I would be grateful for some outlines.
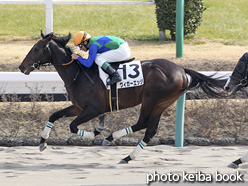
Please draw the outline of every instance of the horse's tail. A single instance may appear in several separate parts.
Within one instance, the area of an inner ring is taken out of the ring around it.
[[[205,75],[200,73],[193,70],[184,68],[185,72],[189,75],[191,76],[192,80],[187,89],[188,90],[192,88],[200,88],[204,91],[203,92],[212,97],[225,97],[225,94],[219,90],[217,89],[223,89],[224,86],[227,80],[228,79],[223,79],[223,77],[214,78],[213,76],[215,75],[215,74],[208,76]]]

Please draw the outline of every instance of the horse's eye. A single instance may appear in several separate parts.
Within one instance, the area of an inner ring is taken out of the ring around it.
[[[37,52],[40,50],[37,48],[35,48],[34,51]]]

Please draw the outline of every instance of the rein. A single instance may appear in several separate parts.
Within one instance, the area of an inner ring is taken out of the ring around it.
[[[52,66],[50,65],[57,66],[66,66],[71,64],[75,61],[74,60],[73,58],[70,62],[62,64],[52,64],[52,55],[51,50],[49,46],[49,41],[47,44],[43,39],[41,40],[45,45],[45,47],[44,47],[42,52],[40,54],[37,59],[33,59],[33,58],[27,55],[25,56],[30,59],[34,62],[32,66],[33,68],[40,69],[40,66]],[[78,70],[75,76],[72,81],[72,82],[67,85],[64,85],[64,87],[68,87],[76,81],[79,75],[81,69],[93,85],[94,83],[93,81],[87,73],[79,63],[77,60],[77,62],[80,68]],[[40,62],[42,58],[47,50],[49,51],[50,60],[48,65],[42,64],[40,63],[42,62]]]
[[[69,62],[61,65],[65,66],[69,65],[75,60],[73,59]]]
[[[87,73],[81,65],[78,60],[76,60],[79,66],[80,67],[72,81],[72,82],[67,85],[64,85],[65,88],[68,87],[76,81],[79,75],[80,70],[82,70],[86,76],[90,81],[93,85],[94,83],[94,82]],[[56,65],[65,66],[69,65],[74,62],[74,60],[73,58],[70,62],[62,64],[54,64],[54,67]]]
[[[67,86],[65,83],[64,87],[66,88],[73,84],[77,79],[79,75],[80,71],[80,68],[79,68],[76,74],[76,75],[71,82],[71,84],[70,82]]]

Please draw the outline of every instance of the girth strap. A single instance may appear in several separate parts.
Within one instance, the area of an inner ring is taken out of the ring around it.
[[[111,87],[109,91],[109,100],[110,108],[111,112],[115,111],[119,111],[118,95],[117,83],[114,83],[114,84],[109,87]]]

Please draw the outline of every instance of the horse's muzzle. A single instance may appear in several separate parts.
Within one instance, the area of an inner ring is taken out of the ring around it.
[[[29,75],[32,70],[33,72],[34,68],[29,66],[26,67],[22,65],[19,66],[20,71],[26,75]]]
[[[25,67],[22,65],[21,65],[17,68],[19,68],[21,72],[23,72]]]

